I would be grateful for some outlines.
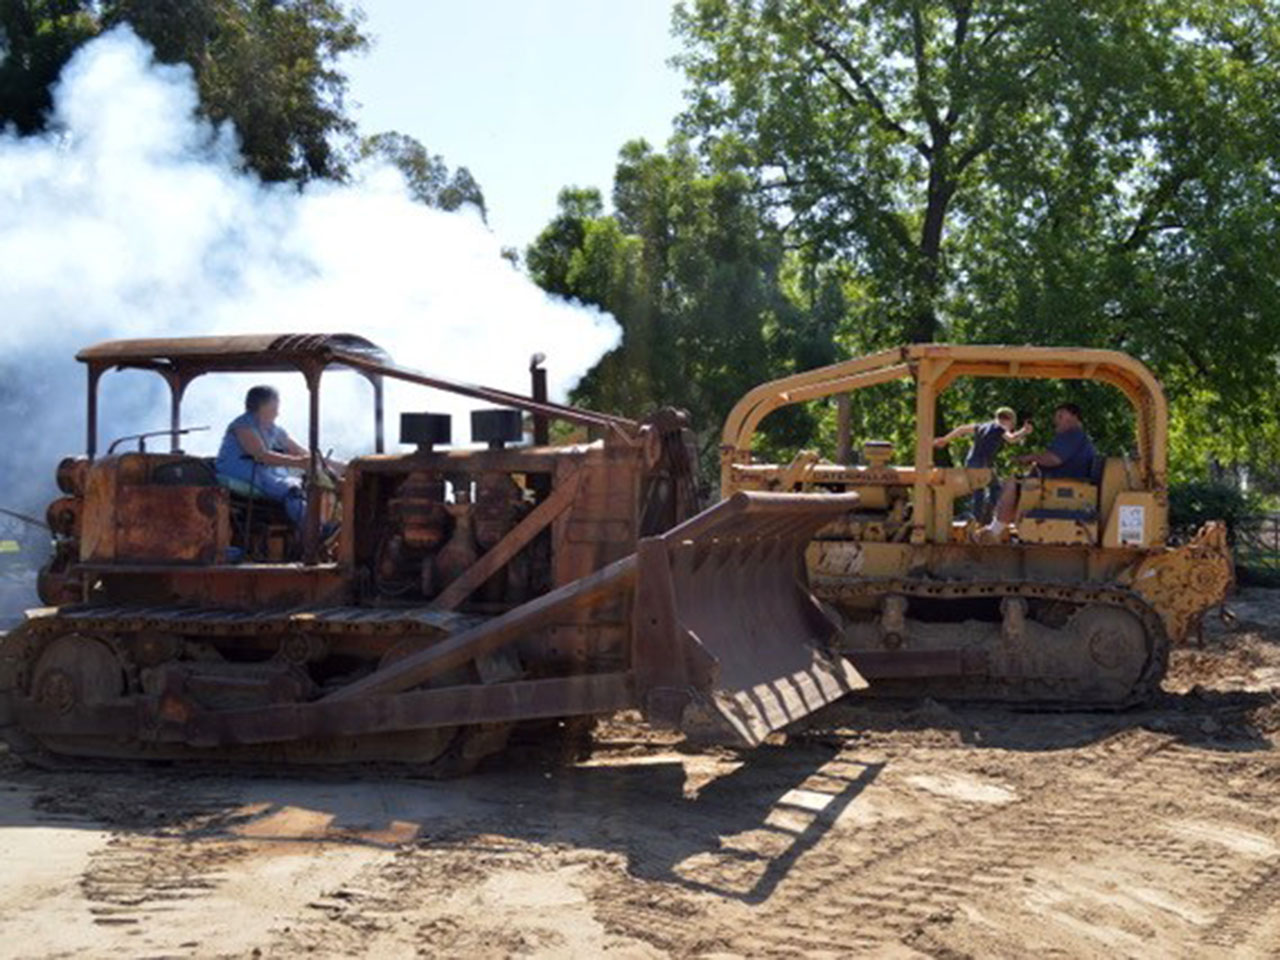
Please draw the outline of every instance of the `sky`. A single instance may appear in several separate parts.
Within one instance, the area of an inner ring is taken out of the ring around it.
[[[524,249],[556,212],[556,195],[564,185],[597,186],[608,196],[618,149],[628,140],[642,136],[658,147],[666,143],[682,101],[682,77],[666,63],[678,48],[670,34],[671,0],[359,0],[373,44],[370,50],[347,63],[354,111],[365,134],[395,130],[414,136],[451,166],[466,165],[481,185],[489,210],[489,224],[502,244]]]

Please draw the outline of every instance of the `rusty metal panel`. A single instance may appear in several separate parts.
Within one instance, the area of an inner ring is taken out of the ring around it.
[[[639,520],[638,512],[642,449],[616,447],[611,449],[592,449],[580,462],[581,487],[571,507],[551,525],[553,582],[567,585],[635,551]],[[587,657],[589,650],[616,647],[616,633],[600,629],[601,607],[574,610],[555,625],[561,629],[547,635],[546,651],[553,656]],[[630,616],[630,592],[611,598],[612,609],[621,607],[620,616],[626,621]],[[556,476],[556,485],[567,482],[571,465],[566,462],[561,464]]]
[[[84,501],[81,518],[80,560],[109,561],[114,559],[116,525],[114,512],[117,484],[117,475],[114,462],[96,464],[89,470],[86,479]]]
[[[635,529],[634,521],[628,520],[598,520],[575,517],[568,522],[566,529],[566,542],[576,544],[612,543],[629,546],[634,543]]]
[[[95,564],[82,566],[104,584],[107,596],[114,602],[146,603],[177,602],[217,608],[252,609],[271,608],[276,610],[324,603],[345,604],[351,601],[352,583],[342,570],[334,566],[306,566],[299,564],[256,564],[208,566],[172,562],[127,564],[122,561],[114,564]]]
[[[220,488],[205,486],[120,486],[116,492],[112,559],[127,562],[167,562],[213,564],[225,553],[230,534],[227,493]]]
[[[612,673],[527,681],[446,687],[336,703],[329,700],[240,711],[229,711],[193,717],[183,735],[190,743],[247,744],[307,738],[325,738],[447,726],[463,723],[496,723],[575,715],[607,713],[635,705],[629,675]]]

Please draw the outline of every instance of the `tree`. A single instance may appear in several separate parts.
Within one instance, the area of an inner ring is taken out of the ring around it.
[[[337,0],[5,0],[0,3],[0,22],[7,54],[0,63],[0,127],[12,124],[24,135],[44,129],[50,104],[49,89],[75,48],[105,29],[125,22],[154,47],[160,62],[189,64],[196,78],[202,112],[214,122],[230,121],[237,131],[245,164],[265,180],[303,182],[316,178],[342,178],[346,171],[341,143],[354,134],[354,124],[345,112],[346,77],[338,66],[340,58],[367,46],[358,17]]]
[[[75,48],[98,31],[88,0],[0,0],[0,130],[10,126],[25,136],[42,129],[46,115],[51,107],[50,88]]]
[[[596,408],[633,414],[667,403],[688,408],[701,435],[706,466],[713,464],[719,428],[730,407],[750,386],[804,364],[829,362],[833,354],[832,332],[847,313],[839,285],[818,283],[809,296],[797,287],[789,293],[785,275],[799,270],[783,248],[777,228],[763,213],[747,176],[700,161],[686,142],[676,139],[666,153],[655,152],[642,140],[623,146],[615,173],[612,214],[606,215],[599,191],[568,187],[560,193],[559,212],[528,250],[525,261],[534,280],[549,291],[601,306],[615,315],[623,329],[622,343],[583,378],[573,399]],[[770,419],[769,442],[797,443],[811,432],[812,423],[804,409]]]
[[[794,213],[788,228],[826,255],[841,253],[856,257],[877,280],[877,300],[909,340],[931,340],[938,329],[937,306],[943,287],[943,238],[953,203],[977,164],[1028,108],[1036,78],[1050,55],[1038,28],[1054,11],[1034,12],[1039,0],[1001,16],[998,4],[981,14],[966,3],[888,2],[845,3],[826,0],[700,0],[677,9],[677,27],[687,43],[682,62],[697,96],[684,121],[690,129],[709,136],[713,145],[736,152],[757,174],[757,187]]]
[[[1122,348],[1153,364],[1171,390],[1179,416],[1196,417],[1213,405],[1237,417],[1266,399],[1280,353],[1278,212],[1280,129],[1272,104],[1280,84],[1280,13],[1275,2],[1176,0],[693,0],[676,10],[692,100],[680,123],[713,156],[733,158],[778,213],[788,241],[816,261],[845,261],[865,285],[866,299],[846,340],[854,348],[944,336],[957,341],[1071,343]],[[1193,433],[1232,443],[1215,425],[1200,419]]]
[[[364,138],[361,142],[359,153],[363,159],[380,158],[396,166],[404,176],[414,198],[425,205],[449,211],[455,211],[468,204],[474,206],[484,220],[487,213],[482,189],[465,166],[451,172],[441,156],[432,154],[417,140],[407,135],[392,131]]]
[[[161,62],[183,62],[193,67],[203,110],[214,122],[230,121],[238,132],[245,163],[266,181],[303,181],[316,178],[340,178],[346,173],[341,153],[334,142],[353,135],[355,126],[345,112],[346,75],[337,66],[341,57],[365,49],[368,39],[360,32],[359,18],[339,0],[112,0],[103,4],[103,25],[128,22],[141,37],[153,44]]]
[[[575,253],[584,245],[588,223],[601,217],[604,209],[600,191],[594,188],[564,187],[558,195],[558,214],[526,251],[526,263],[531,275],[539,285],[549,292],[562,296],[571,297],[576,295],[569,276]]]

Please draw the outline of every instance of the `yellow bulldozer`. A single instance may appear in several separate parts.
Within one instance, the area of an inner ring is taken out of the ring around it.
[[[1120,707],[1141,701],[1159,687],[1171,645],[1185,640],[1207,609],[1222,602],[1234,576],[1224,525],[1211,522],[1182,545],[1171,546],[1168,510],[1168,407],[1162,388],[1150,370],[1131,356],[1108,350],[1007,346],[921,344],[888,350],[774,381],[750,391],[729,414],[722,435],[721,493],[726,498],[745,491],[858,493],[857,508],[820,530],[806,552],[812,590],[843,617],[841,649],[874,691],[1004,701],[1055,707]],[[1087,480],[1030,476],[1023,482],[1011,531],[995,543],[973,543],[973,523],[957,518],[956,502],[991,483],[992,470],[935,466],[934,443],[938,398],[961,378],[1095,381],[1118,389],[1133,407],[1135,454],[1097,457]],[[764,418],[784,406],[852,393],[896,380],[914,383],[915,443],[907,463],[898,463],[892,443],[868,439],[860,464],[829,462],[804,452],[787,464],[759,463],[752,456],[753,437]]]

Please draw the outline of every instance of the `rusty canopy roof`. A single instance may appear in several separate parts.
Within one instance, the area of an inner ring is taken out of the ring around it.
[[[191,380],[208,373],[247,372],[315,372],[329,366],[354,370],[378,384],[384,376],[575,423],[617,428],[629,433],[639,426],[626,418],[530,398],[500,390],[457,382],[396,365],[385,351],[362,336],[341,334],[266,334],[113,340],[86,347],[76,354],[78,360],[87,364],[94,383],[99,375],[113,368],[152,370],[167,378],[179,396]]]
[[[388,355],[374,343],[356,334],[257,334],[195,337],[129,339],[105,341],[82,349],[76,356],[78,360],[101,370],[113,367],[148,369],[196,374],[207,372],[262,371],[291,371],[306,367],[342,362],[338,353],[356,354],[378,363],[390,363]]]

